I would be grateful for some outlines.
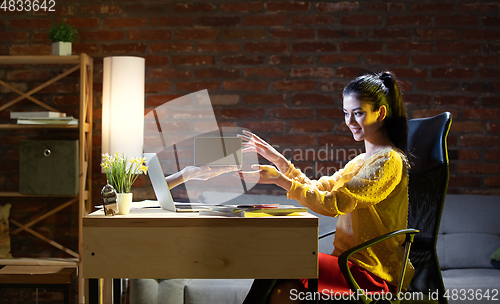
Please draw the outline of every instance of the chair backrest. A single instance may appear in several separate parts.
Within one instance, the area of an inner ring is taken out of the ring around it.
[[[446,140],[451,123],[451,115],[449,111],[433,117],[409,120],[408,149],[408,157],[411,167],[409,174],[409,204],[408,227],[421,230],[416,236],[410,252],[410,259],[415,268],[415,274],[409,287],[409,291],[426,293],[438,291],[439,303],[448,303],[443,296],[445,291],[436,251],[436,245],[441,217],[447,189],[449,176],[449,164]]]

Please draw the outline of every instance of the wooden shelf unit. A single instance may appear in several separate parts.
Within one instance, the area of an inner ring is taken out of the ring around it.
[[[75,65],[64,72],[33,89],[27,92],[23,92],[0,79],[0,85],[5,87],[14,92],[18,93],[20,96],[0,106],[0,112],[22,100],[27,99],[39,105],[48,111],[59,111],[32,96],[32,95],[80,69],[79,125],[34,125],[0,124],[0,130],[47,129],[72,129],[79,130],[79,190],[77,196],[69,197],[67,202],[55,208],[26,224],[22,224],[10,218],[10,222],[19,228],[15,229],[11,226],[11,231],[18,232],[24,230],[36,236],[75,257],[74,258],[62,259],[15,259],[8,261],[2,260],[0,264],[7,265],[31,265],[35,266],[48,265],[72,265],[80,270],[82,266],[82,220],[84,215],[88,214],[91,209],[92,161],[92,126],[93,94],[93,59],[85,54],[69,56],[0,56],[0,66],[11,65]],[[75,202],[79,204],[78,235],[78,252],[74,252],[65,247],[38,234],[29,227]],[[83,303],[84,282],[80,275],[78,279],[79,303]],[[0,192],[0,197],[24,197],[26,196],[13,192]],[[42,196],[46,197],[65,197],[63,196]]]

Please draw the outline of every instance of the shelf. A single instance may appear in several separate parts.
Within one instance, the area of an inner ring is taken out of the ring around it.
[[[60,258],[14,258],[10,259],[0,259],[0,265],[22,265],[45,266],[78,266],[78,259],[74,258],[66,258],[68,259]]]
[[[0,56],[0,64],[79,64],[81,59],[80,60],[80,55],[73,55],[71,56]]]
[[[78,193],[77,195],[27,195],[21,194],[17,192],[0,192],[0,197],[58,197],[67,198],[74,197],[78,197]]]
[[[0,129],[5,129],[9,130],[16,129],[47,129],[45,128],[54,129],[78,129],[80,125],[71,125],[51,124],[42,124],[44,125],[38,124],[31,124],[27,125],[21,124],[0,124]]]

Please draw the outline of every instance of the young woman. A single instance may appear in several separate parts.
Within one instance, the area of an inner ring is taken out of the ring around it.
[[[333,292],[349,292],[349,288],[338,267],[338,256],[346,250],[380,235],[407,227],[408,201],[408,162],[405,155],[407,138],[407,117],[400,91],[393,75],[389,71],[380,74],[359,76],[346,86],[343,93],[343,109],[346,124],[351,131],[355,140],[364,142],[366,152],[359,155],[332,176],[327,176],[312,181],[270,145],[252,133],[246,132],[241,136],[245,141],[245,151],[256,151],[276,166],[257,165],[258,171],[252,172],[244,172],[244,178],[258,178],[260,183],[275,184],[287,190],[289,199],[296,199],[303,205],[320,214],[338,217],[334,244],[335,250],[331,255],[319,253],[319,292],[326,289]],[[404,236],[400,236],[374,246],[354,255],[351,260],[350,269],[362,289],[375,292],[386,292],[395,291],[404,250],[403,246]],[[290,290],[305,291],[308,284],[307,280],[287,280],[274,287],[270,297],[270,303],[295,303],[290,298]],[[244,303],[257,303],[264,290],[271,290],[266,281],[256,280]],[[403,286],[406,290],[414,271],[410,262]]]

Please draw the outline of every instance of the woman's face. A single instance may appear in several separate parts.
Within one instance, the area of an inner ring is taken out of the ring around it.
[[[343,97],[343,110],[345,117],[345,122],[351,131],[355,140],[358,141],[369,139],[374,134],[378,132],[383,125],[383,118],[385,118],[385,109],[380,108],[378,111],[372,111],[371,105],[367,102],[362,101],[357,98],[356,94],[350,94]],[[384,114],[380,112],[384,110]]]

